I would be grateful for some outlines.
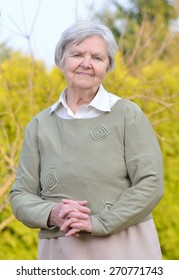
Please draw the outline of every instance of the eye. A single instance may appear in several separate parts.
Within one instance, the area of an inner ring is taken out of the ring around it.
[[[98,56],[95,56],[92,58],[98,61],[102,61],[102,58]]]
[[[80,53],[75,53],[74,52],[73,57],[79,58],[77,57],[82,57],[82,54]]]

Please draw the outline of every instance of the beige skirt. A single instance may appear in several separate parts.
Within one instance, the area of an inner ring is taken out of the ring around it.
[[[109,236],[100,237],[88,235],[84,235],[79,237],[62,237],[46,239],[39,239],[38,250],[38,259],[41,260],[154,260],[154,259],[158,260],[162,259],[161,251],[159,241],[155,225],[152,219],[151,220],[132,226],[118,234],[114,234]]]

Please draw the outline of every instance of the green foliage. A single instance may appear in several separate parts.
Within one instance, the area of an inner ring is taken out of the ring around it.
[[[0,259],[3,260],[21,260],[19,259],[28,260],[37,259],[37,248],[38,244],[37,235],[38,234],[37,230],[33,230],[26,227],[22,224],[16,220],[15,220],[8,226],[7,226],[5,230],[1,232],[0,237],[0,248],[1,246],[0,255]]]
[[[11,56],[12,50],[12,49],[7,46],[6,43],[0,43],[0,63],[7,59]]]
[[[179,224],[178,220],[179,214],[179,202],[178,204],[179,198],[178,185],[179,181],[178,176],[178,169],[179,159],[178,155],[174,156],[169,156],[165,154],[165,150],[163,150],[164,157],[165,181],[165,193],[164,197],[161,202],[157,208],[154,212],[155,221],[156,223],[162,249],[164,259],[168,259],[179,260]]]
[[[175,20],[178,16],[177,0],[172,1],[164,0],[152,0],[148,1],[142,0],[131,0],[128,7],[121,5],[118,0],[112,0],[110,1],[113,5],[113,9],[110,9],[110,6],[104,7],[104,9],[95,16],[98,18],[111,29],[116,38],[117,43],[118,42],[120,51],[122,52],[126,62],[128,65],[148,63],[150,60],[151,62],[154,57],[166,59],[170,51],[170,44],[172,44],[174,34],[170,30],[170,24],[171,20]]]
[[[2,183],[2,178],[6,178],[7,170],[11,172],[14,171],[18,160],[20,148],[22,144],[23,134],[24,128],[33,115],[45,108],[57,100],[61,90],[65,85],[64,78],[58,69],[58,80],[56,74],[57,70],[55,69],[49,74],[42,63],[33,60],[29,57],[23,56],[18,53],[13,53],[11,57],[1,63],[0,70],[0,90],[1,94],[0,99],[0,124],[2,132],[2,137],[0,137],[0,141],[1,153],[5,154],[0,159],[0,175],[1,173],[0,183]],[[5,163],[3,166],[3,158]]]
[[[159,21],[166,25],[168,25],[170,20],[176,18],[176,11],[174,6],[170,4],[171,3],[167,0],[159,0],[157,1],[153,0],[149,1],[141,0],[134,0],[132,1],[134,6],[134,8],[130,10],[130,16],[131,18],[136,20],[138,24],[141,24],[143,20],[146,16],[151,20],[149,21],[155,21],[159,22]]]

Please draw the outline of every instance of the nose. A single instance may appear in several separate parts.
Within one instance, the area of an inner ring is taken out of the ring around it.
[[[91,61],[90,57],[83,57],[81,62],[80,66],[84,68],[91,68]]]

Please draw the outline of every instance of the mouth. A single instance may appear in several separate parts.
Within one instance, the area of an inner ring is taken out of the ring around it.
[[[76,72],[77,75],[86,76],[94,76],[90,73],[82,72]]]

